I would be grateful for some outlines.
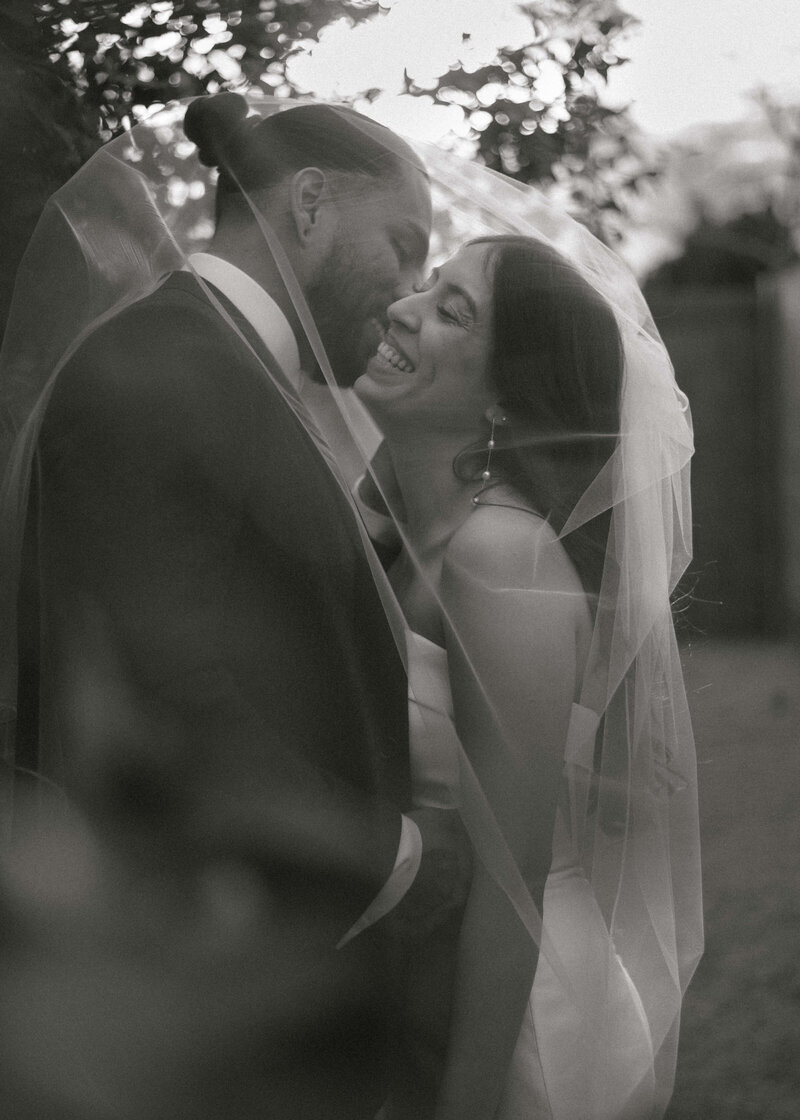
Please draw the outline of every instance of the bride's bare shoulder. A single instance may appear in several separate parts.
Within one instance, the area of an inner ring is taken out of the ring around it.
[[[445,556],[445,568],[453,574],[462,573],[484,581],[489,585],[582,593],[583,589],[577,574],[562,544],[546,519],[527,509],[487,504],[476,508],[465,520],[450,540]]]

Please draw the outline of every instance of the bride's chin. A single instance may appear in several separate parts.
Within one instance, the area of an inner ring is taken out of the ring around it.
[[[376,355],[368,364],[365,371],[353,386],[354,393],[382,430],[401,421],[409,410],[414,411],[415,391],[414,372],[400,371]]]
[[[353,384],[352,391],[363,403],[367,403],[367,399],[370,395],[369,389],[371,380],[366,369],[356,380]]]
[[[356,381],[353,386],[354,393],[368,409],[372,410],[373,406],[380,409],[382,404],[389,405],[387,389],[391,388],[382,379],[373,377],[371,373],[371,362],[365,371]]]

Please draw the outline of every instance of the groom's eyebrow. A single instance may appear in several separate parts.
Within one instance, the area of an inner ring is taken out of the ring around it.
[[[423,224],[412,219],[409,219],[392,227],[392,236],[401,243],[403,250],[409,260],[423,263],[428,255],[429,243],[429,235],[426,228]]]

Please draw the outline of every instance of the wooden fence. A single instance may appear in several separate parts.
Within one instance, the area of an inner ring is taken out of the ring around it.
[[[686,585],[694,596],[686,616],[689,630],[718,635],[778,637],[800,627],[800,269],[773,276],[756,286],[651,288],[645,293],[672,359],[679,384],[689,394],[695,430],[696,450],[693,468],[694,560]]]

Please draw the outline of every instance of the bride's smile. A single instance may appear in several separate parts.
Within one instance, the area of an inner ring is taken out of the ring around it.
[[[387,334],[387,337],[379,344],[376,356],[393,367],[401,372],[413,372],[414,367],[409,361],[390,340],[391,336]]]
[[[468,245],[437,270],[414,293],[395,302],[388,309],[389,328],[362,378],[357,382],[356,391],[381,424],[413,417],[416,423],[473,425],[481,418],[493,396],[488,377],[492,315],[491,287],[486,270],[486,245]]]

